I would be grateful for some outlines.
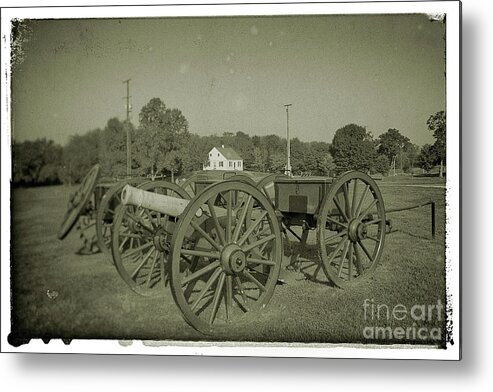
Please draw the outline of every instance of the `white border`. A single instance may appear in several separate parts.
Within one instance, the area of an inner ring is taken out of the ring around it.
[[[460,356],[459,260],[460,254],[459,182],[460,178],[459,153],[460,142],[459,131],[460,127],[459,107],[460,97],[459,84],[460,60],[459,56],[460,18],[458,1],[440,1],[442,2],[360,3],[278,4],[253,5],[249,4],[160,6],[132,7],[121,6],[103,7],[19,8],[2,9],[1,27],[2,47],[1,82],[2,115],[1,148],[2,157],[1,198],[1,252],[2,257],[1,270],[2,281],[1,290],[1,352],[86,353],[235,356],[302,357],[341,358],[430,359],[457,360]],[[10,140],[11,133],[9,117],[10,103],[7,92],[10,91],[9,68],[10,51],[8,39],[11,19],[16,18],[79,18],[201,16],[264,15],[356,14],[375,14],[380,13],[447,13],[447,19],[447,151],[447,229],[446,243],[447,273],[447,294],[451,300],[454,345],[449,345],[446,350],[420,346],[386,346],[313,344],[222,344],[210,342],[182,342],[170,341],[169,346],[149,347],[138,341],[129,346],[124,346],[115,341],[93,341],[75,340],[68,346],[59,341],[54,341],[46,345],[39,339],[17,348],[10,346],[7,341],[7,336],[10,331],[10,264],[5,261],[10,260],[10,186],[11,161]]]

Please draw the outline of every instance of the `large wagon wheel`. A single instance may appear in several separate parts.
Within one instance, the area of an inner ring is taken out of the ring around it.
[[[141,207],[119,205],[115,215],[112,233],[112,253],[114,263],[120,275],[133,291],[144,296],[159,295],[158,287],[163,287],[167,280],[168,260],[170,245],[170,240],[175,228],[175,218],[164,214]],[[189,199],[189,195],[178,185],[164,181],[147,182],[139,187],[140,189],[178,198]]]
[[[386,230],[384,201],[381,194],[374,180],[365,173],[353,171],[344,174],[334,182],[323,200],[317,219],[317,234],[322,267],[326,275],[335,285],[342,287],[353,282],[359,282],[370,276],[378,264],[383,249]]]
[[[211,185],[191,201],[181,215],[172,240],[172,250],[170,278],[171,288],[174,299],[185,319],[192,327],[206,334],[221,330],[231,322],[239,320],[249,311],[265,306],[273,294],[280,270],[282,245],[279,225],[273,208],[268,199],[254,186],[245,182],[231,180]]]
[[[90,200],[92,196],[98,179],[100,174],[101,168],[99,164],[95,164],[83,179],[81,184],[76,192],[70,196],[68,207],[68,209],[58,232],[58,238],[63,239],[66,237],[76,222],[78,217],[80,216]]]
[[[119,182],[112,186],[103,196],[96,215],[96,232],[99,249],[106,255],[111,264],[113,264],[113,260],[111,252],[111,232],[117,207],[121,204],[121,191],[126,184],[137,185],[144,183],[146,180],[142,178],[136,178],[132,179],[126,179]]]

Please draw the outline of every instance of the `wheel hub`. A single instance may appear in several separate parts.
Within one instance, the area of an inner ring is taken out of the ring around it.
[[[153,241],[154,245],[160,252],[164,252],[169,250],[169,247],[167,239],[168,235],[164,228],[160,227],[156,230],[156,231],[153,236]]]
[[[223,268],[226,273],[231,275],[241,273],[245,269],[246,263],[246,256],[242,249],[238,245],[234,244],[229,244],[222,250],[220,258],[221,264]]]
[[[368,232],[368,228],[366,224],[361,222],[359,219],[355,219],[350,222],[350,223],[348,227],[348,235],[352,242],[356,242],[358,241],[366,238]]]

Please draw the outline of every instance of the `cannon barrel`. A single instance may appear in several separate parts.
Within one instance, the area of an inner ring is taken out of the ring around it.
[[[189,200],[181,199],[176,197],[154,193],[133,187],[130,185],[126,185],[122,191],[121,197],[123,205],[131,205],[144,208],[162,213],[170,216],[177,217],[183,213],[189,202]],[[202,214],[202,209],[199,209],[196,214],[199,218]]]

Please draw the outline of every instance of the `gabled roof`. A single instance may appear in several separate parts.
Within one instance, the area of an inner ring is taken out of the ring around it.
[[[216,147],[216,148],[226,159],[231,160],[242,160],[242,157],[233,149],[229,147]]]

